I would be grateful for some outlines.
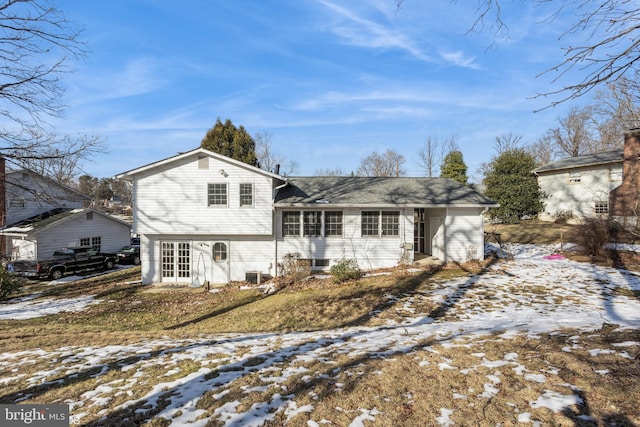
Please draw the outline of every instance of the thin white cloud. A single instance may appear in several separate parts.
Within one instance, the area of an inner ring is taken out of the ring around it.
[[[378,49],[390,50],[395,49],[403,51],[418,59],[425,61],[433,61],[433,58],[419,49],[409,37],[401,32],[380,24],[368,19],[361,17],[351,10],[326,0],[319,0],[319,2],[332,11],[339,17],[344,24],[339,24],[331,27],[330,30],[350,44],[357,46]]]
[[[467,56],[461,51],[457,51],[455,52],[441,52],[440,55],[443,59],[452,64],[461,67],[477,70],[481,68],[476,62],[476,56],[471,57]]]

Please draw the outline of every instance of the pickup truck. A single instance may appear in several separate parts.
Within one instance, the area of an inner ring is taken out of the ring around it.
[[[59,279],[66,275],[101,269],[105,270],[114,268],[116,260],[116,254],[98,252],[94,247],[73,247],[59,249],[54,252],[51,258],[39,260],[15,260],[7,263],[7,270],[23,277],[42,279],[48,278],[54,280]]]

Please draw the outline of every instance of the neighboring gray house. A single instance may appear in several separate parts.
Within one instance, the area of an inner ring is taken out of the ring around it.
[[[32,259],[45,258],[51,256],[55,250],[63,247],[92,246],[103,252],[115,252],[131,242],[131,225],[114,217],[92,209],[70,209],[58,208],[21,221],[0,230],[0,235],[4,236],[7,256],[11,259]]]
[[[541,189],[548,197],[545,201],[545,210],[539,214],[539,218],[544,221],[553,221],[558,215],[570,212],[577,219],[596,215],[609,215],[609,197],[611,192],[623,183],[623,149],[614,151],[566,158],[541,166],[534,171]]]
[[[469,187],[445,178],[406,178],[310,177],[288,178],[259,169],[202,148],[198,148],[121,174],[116,177],[133,183],[133,232],[141,236],[142,283],[147,284],[162,282],[200,284],[220,284],[244,280],[250,274],[279,275],[278,265],[288,253],[298,253],[302,259],[309,259],[315,269],[327,269],[342,258],[355,258],[363,269],[385,268],[413,261],[415,254],[429,254],[446,261],[462,262],[484,257],[483,211],[496,204]]]

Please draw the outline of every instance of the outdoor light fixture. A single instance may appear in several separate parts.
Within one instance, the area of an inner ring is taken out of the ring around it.
[[[225,177],[229,176],[228,175],[224,169],[220,169],[219,172],[219,173]]]

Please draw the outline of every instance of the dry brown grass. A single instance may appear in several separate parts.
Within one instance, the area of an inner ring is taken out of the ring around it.
[[[421,342],[407,352],[383,358],[341,354],[332,359],[301,362],[286,361],[272,369],[305,368],[300,374],[290,376],[279,385],[281,394],[295,394],[297,406],[313,405],[313,413],[299,413],[287,425],[305,427],[310,419],[333,427],[347,425],[366,408],[375,408],[375,422],[366,420],[364,425],[389,426],[428,425],[441,416],[442,407],[454,411],[449,418],[458,426],[519,425],[518,414],[530,413],[530,419],[551,426],[640,426],[640,346],[613,347],[614,343],[629,341],[640,342],[640,331],[606,326],[601,330],[588,333],[568,330],[536,337],[493,335],[461,339],[445,344],[435,341]],[[217,294],[189,288],[154,293],[139,285],[139,269],[53,287],[37,283],[25,288],[25,293],[43,292],[44,296],[59,298],[94,294],[104,301],[81,312],[17,321],[0,321],[0,348],[5,352],[88,346],[125,345],[161,337],[187,338],[218,333],[319,330],[355,326],[373,326],[401,320],[406,315],[440,316],[442,322],[453,316],[425,295],[448,279],[481,273],[481,264],[415,272],[390,269],[389,274],[337,285],[327,280],[311,280],[290,285],[265,298],[258,290],[231,286]],[[101,366],[88,366],[83,370],[49,378],[47,383],[33,384],[28,380],[39,372],[60,367],[61,361],[33,356],[18,358],[15,364],[0,365],[0,379],[22,375],[21,379],[3,384],[0,403],[11,403],[25,391],[33,393],[24,403],[45,403],[83,400],[102,385],[127,383],[135,372],[121,367],[136,360],[115,360],[104,373]],[[259,372],[249,372],[229,386],[227,395],[213,396],[221,390],[205,393],[197,405],[209,415],[226,403],[241,401],[238,411],[272,399],[274,390],[255,388],[269,385]],[[145,375],[126,393],[112,396],[106,410],[149,392],[157,385],[197,371],[203,366],[187,359],[169,376],[159,356],[155,367],[145,369]],[[157,409],[144,415],[136,414],[137,404],[125,411],[109,414],[109,423],[162,427],[169,422],[153,416],[166,405],[167,389]],[[528,238],[523,230],[504,228],[503,241],[554,243],[559,237],[557,228],[529,223]],[[579,397],[584,403],[571,405],[558,412],[530,405],[548,391]],[[474,311],[496,306],[494,289],[473,289]],[[105,407],[85,407],[85,424],[98,426]],[[235,369],[258,366],[265,360],[254,356]],[[403,299],[411,297],[416,314],[403,312]],[[526,291],[543,299],[547,297],[543,287],[532,286]],[[206,367],[214,369],[207,377],[215,377],[226,365],[212,362]],[[280,412],[269,426],[282,426],[287,417]],[[640,298],[636,291],[620,290],[628,298]],[[607,349],[615,352],[594,355],[588,350]],[[571,233],[571,226],[562,226],[563,239]],[[495,386],[497,394],[487,393]],[[523,290],[512,289],[514,295]]]
[[[521,221],[519,224],[491,224],[485,225],[485,232],[499,233],[503,242],[510,243],[549,244],[565,242],[576,242],[577,225],[567,224],[557,224],[550,222],[542,222],[534,220]]]

